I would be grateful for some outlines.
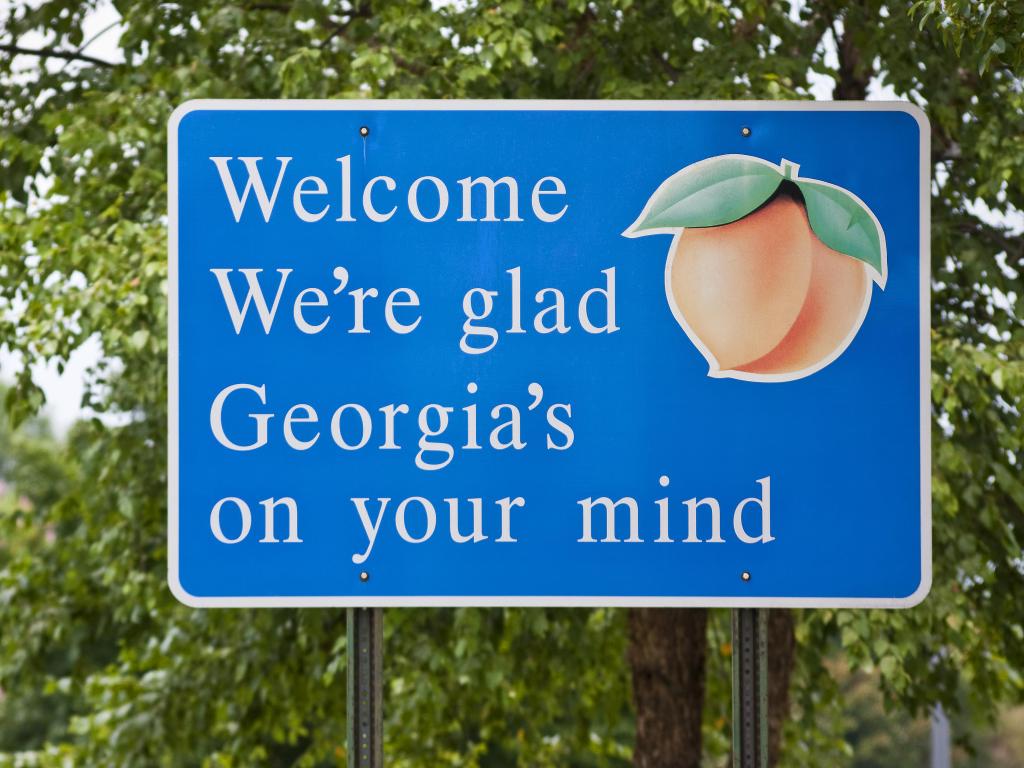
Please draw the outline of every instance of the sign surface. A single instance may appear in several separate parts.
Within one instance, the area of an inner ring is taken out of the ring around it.
[[[909,606],[923,599],[930,585],[928,125],[921,111],[904,104],[653,102],[197,101],[176,109],[169,126],[169,583],[176,597],[191,605],[530,605]]]

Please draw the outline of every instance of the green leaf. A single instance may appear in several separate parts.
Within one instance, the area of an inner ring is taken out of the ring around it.
[[[879,666],[879,668],[883,676],[890,677],[898,670],[898,660],[893,656],[889,655],[881,659]]]
[[[783,175],[772,165],[756,158],[739,155],[723,155],[692,164],[670,177],[655,191],[638,220],[627,230],[627,234],[637,234],[645,231],[672,228],[720,226],[742,218],[756,209],[771,197],[783,180]]]
[[[884,234],[869,209],[857,198],[847,191],[819,182],[801,179],[795,181],[804,197],[811,228],[821,241],[832,249],[863,261],[871,267],[876,274],[875,280],[884,287],[886,275]]]
[[[137,350],[142,349],[146,344],[149,338],[149,332],[143,328],[134,332],[131,337],[130,341],[133,347]]]

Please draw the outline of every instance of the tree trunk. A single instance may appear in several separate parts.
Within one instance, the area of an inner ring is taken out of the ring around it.
[[[768,668],[769,766],[777,766],[780,757],[782,731],[789,714],[790,703],[789,686],[795,662],[796,645],[793,613],[789,610],[781,609],[768,611]]]
[[[866,98],[869,85],[875,73],[872,60],[865,61],[854,41],[852,27],[859,20],[850,18],[849,11],[843,18],[844,33],[840,36],[834,25],[832,29],[836,44],[839,67],[833,94],[834,100],[862,100]]]
[[[631,609],[629,616],[629,662],[632,670],[633,696],[636,714],[636,740],[633,765],[637,768],[699,768],[702,756],[701,724],[705,691],[706,639],[707,611],[703,609]],[[770,610],[768,617],[769,766],[777,766],[781,753],[781,740],[790,705],[789,686],[795,662],[796,648],[793,613],[788,610]]]
[[[629,661],[632,671],[633,696],[636,714],[636,739],[633,765],[637,768],[699,768],[702,755],[701,728],[705,683],[707,609],[665,609],[633,608],[629,614]]]

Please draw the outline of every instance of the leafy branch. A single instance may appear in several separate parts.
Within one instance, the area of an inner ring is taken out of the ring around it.
[[[56,58],[68,61],[80,61],[112,69],[117,64],[77,51],[64,51],[51,48],[43,48],[33,49],[11,44],[2,43],[0,47],[0,51],[16,54],[27,55],[43,58]]]

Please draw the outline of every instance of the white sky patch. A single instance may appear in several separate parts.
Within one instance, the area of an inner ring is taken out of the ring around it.
[[[62,373],[58,372],[58,367],[55,361],[47,365],[37,364],[32,367],[33,380],[45,391],[47,401],[43,411],[58,437],[63,437],[74,423],[85,415],[82,403],[88,371],[99,361],[102,350],[98,337],[93,336],[73,352]],[[0,380],[10,385],[14,372],[22,370],[23,362],[18,354],[13,354],[4,346],[0,351]]]

